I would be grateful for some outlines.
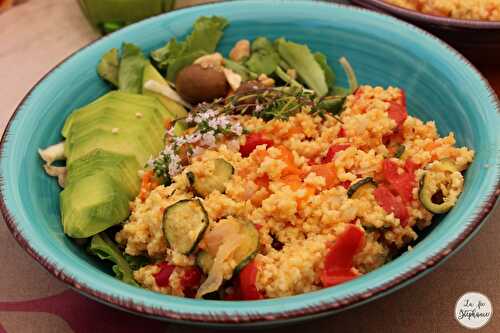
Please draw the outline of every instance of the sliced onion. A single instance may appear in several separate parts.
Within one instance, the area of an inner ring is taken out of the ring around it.
[[[222,221],[217,223],[214,228],[207,232],[204,237],[205,248],[210,254],[215,256],[218,252],[218,250],[221,245],[227,238],[231,238],[239,234],[239,229],[237,224],[231,223],[227,220]]]
[[[149,80],[144,83],[144,87],[143,88],[162,95],[173,100],[174,101],[179,103],[188,108],[191,108],[192,106],[181,98],[180,95],[167,84],[162,84],[157,82],[153,80]]]
[[[214,262],[207,278],[200,287],[197,292],[196,298],[201,298],[205,295],[215,291],[219,289],[223,282],[224,278],[224,263],[234,252],[238,248],[241,241],[241,236],[237,235],[227,237],[227,234],[223,244],[219,248],[215,257]]]

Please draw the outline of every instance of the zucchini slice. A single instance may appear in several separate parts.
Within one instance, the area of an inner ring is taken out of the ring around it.
[[[350,198],[356,199],[360,197],[362,193],[364,193],[370,189],[376,188],[378,184],[374,181],[372,177],[367,177],[363,179],[350,186],[350,187],[347,192],[347,196]]]
[[[259,246],[259,234],[253,223],[239,219],[234,218],[230,218],[217,223],[212,231],[207,231],[207,237],[216,228],[220,228],[223,230],[227,230],[230,232],[225,233],[220,243],[219,248],[225,243],[235,238],[238,238],[238,244],[235,250],[227,260],[235,261],[235,272],[237,273],[257,254]],[[207,249],[206,251],[202,251],[198,254],[196,259],[197,265],[205,271],[210,271],[214,260],[217,249]]]
[[[200,267],[205,274],[208,274],[209,272],[212,267],[214,261],[214,257],[212,255],[205,251],[200,251],[197,255],[196,259],[196,263],[198,267]]]
[[[443,214],[449,211],[455,204],[463,188],[463,178],[460,172],[453,162],[447,159],[434,162],[430,165],[425,172],[420,181],[419,187],[419,198],[423,206],[432,213],[437,214]]]
[[[187,175],[188,180],[193,189],[196,194],[204,198],[208,196],[212,192],[216,190],[222,193],[226,192],[225,191],[225,185],[231,178],[234,172],[234,169],[232,165],[223,159],[220,158],[213,160],[214,166],[214,173],[207,176],[201,177],[196,175],[192,172],[188,172]]]
[[[166,209],[164,214],[163,223],[163,229],[164,235],[170,247],[177,252],[184,254],[189,254],[194,250],[201,239],[209,223],[208,215],[199,199],[185,199],[177,202]]]
[[[241,242],[239,246],[235,251],[233,255],[233,259],[237,264],[234,273],[237,274],[254,258],[258,251],[259,247],[259,234],[253,223],[245,221],[239,220],[238,221],[240,224],[240,236],[242,236]]]

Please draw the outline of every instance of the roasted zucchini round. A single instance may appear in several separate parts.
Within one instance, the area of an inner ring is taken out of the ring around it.
[[[192,252],[203,236],[209,222],[208,215],[199,199],[189,199],[179,201],[172,205],[165,210],[163,221],[163,231],[166,239],[171,249],[183,254],[188,254]]]
[[[463,177],[458,169],[451,160],[445,160],[437,161],[430,164],[421,179],[419,186],[419,199],[423,206],[429,211],[435,214],[442,214],[448,212],[456,203],[463,188]]]

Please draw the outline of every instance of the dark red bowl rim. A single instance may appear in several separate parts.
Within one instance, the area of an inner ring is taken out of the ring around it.
[[[436,26],[440,26],[444,28],[474,29],[483,30],[496,30],[500,31],[500,21],[470,20],[458,19],[434,15],[426,14],[417,11],[411,10],[391,4],[390,4],[383,0],[351,0],[351,2],[373,9],[382,10],[387,13],[393,14],[401,18],[424,24],[430,24]]]
[[[151,307],[129,300],[103,293],[86,285],[82,285],[73,277],[66,274],[40,255],[36,251],[18,229],[16,222],[10,213],[4,198],[4,188],[0,185],[0,211],[10,231],[20,246],[45,269],[58,279],[84,295],[97,301],[128,312],[156,319],[193,324],[224,325],[247,325],[254,326],[270,324],[280,324],[322,317],[332,313],[348,309],[365,303],[395,291],[420,278],[441,264],[453,254],[460,250],[462,245],[474,236],[495,206],[500,195],[500,179],[498,179],[495,191],[491,193],[480,209],[478,214],[465,230],[435,255],[406,273],[395,277],[388,282],[373,289],[368,292],[361,292],[333,302],[327,302],[297,310],[274,313],[250,314],[238,316],[188,313],[181,313],[174,310],[166,310]],[[99,37],[88,43],[65,58],[39,79],[17,106],[6,126],[0,142],[0,157],[1,159],[11,126],[18,113],[23,107],[25,102],[42,81],[71,57],[81,52],[103,37]],[[495,100],[496,108],[500,114],[500,100],[488,82],[472,64],[456,50],[436,37],[423,30],[416,28],[422,33],[438,40],[446,47],[453,52],[467,65],[479,75]],[[0,184],[4,183],[0,174]],[[156,16],[168,15],[167,12]],[[213,3],[199,5],[208,6]],[[341,4],[335,4],[339,6],[346,6]],[[356,10],[367,10],[358,8]],[[400,23],[409,24],[403,21]]]

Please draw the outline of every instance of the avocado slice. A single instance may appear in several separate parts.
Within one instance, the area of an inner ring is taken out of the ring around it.
[[[79,179],[62,191],[60,195],[62,222],[64,231],[68,236],[76,238],[86,238],[98,233],[126,219],[129,214],[129,201],[125,191],[120,183],[115,181],[105,172],[97,172],[93,174]]]
[[[159,136],[153,139],[158,140],[164,132],[165,129],[163,124],[164,120],[158,116],[144,111],[149,111],[148,109],[142,110],[143,112],[138,112],[139,116],[125,112],[119,109],[111,108],[105,108],[98,110],[97,114],[93,114],[90,112],[83,114],[74,121],[70,132],[68,138],[77,135],[81,135],[91,130],[99,127],[105,129],[121,128],[125,126],[130,127],[138,128],[153,135],[154,134],[159,134]],[[141,111],[138,107],[136,110]]]
[[[88,137],[95,138],[95,132],[116,134],[118,140],[118,136],[126,135],[131,140],[137,140],[142,143],[145,147],[151,147],[151,153],[153,154],[158,151],[163,147],[163,141],[164,129],[163,124],[144,112],[140,119],[134,115],[127,114],[121,110],[104,108],[96,115],[89,114],[88,116],[82,117],[74,122],[65,145],[65,154],[69,160],[73,160],[73,150],[75,146]]]
[[[114,91],[110,93],[109,99],[114,101],[117,100],[123,101],[129,104],[139,105],[157,109],[163,117],[173,120],[177,118],[175,114],[168,109],[163,103],[161,103],[159,99],[153,96],[146,95],[132,94],[119,91]]]
[[[167,97],[161,94],[145,89],[143,89],[143,95],[149,96],[156,97],[167,110],[173,115],[175,119],[179,119],[187,117],[187,112],[183,106]],[[164,77],[157,71],[151,63],[149,63],[144,66],[143,81],[143,88],[146,81],[152,80],[164,85],[168,84]]]
[[[67,138],[74,122],[83,115],[99,113],[101,109],[105,107],[118,109],[131,114],[135,116],[138,113],[153,112],[157,114],[158,120],[163,125],[164,119],[169,119],[174,120],[175,117],[154,97],[140,95],[118,91],[112,91],[93,102],[81,108],[76,110],[67,118],[62,131],[63,137]],[[146,107],[149,111],[145,111]]]
[[[89,237],[125,220],[129,214],[129,202],[139,193],[140,181],[137,172],[151,156],[157,155],[164,146],[164,124],[166,119],[174,120],[173,116],[156,97],[116,91],[109,93],[88,105],[77,110],[68,118],[63,129],[63,134],[66,138],[65,147],[68,174],[65,188],[61,195],[61,214],[65,233],[72,237]]]
[[[106,130],[99,129],[99,128],[91,131],[86,135],[81,136],[75,139],[70,139],[66,141],[65,147],[68,146],[67,161],[67,165],[70,166],[72,162],[89,153],[95,149],[99,148],[110,152],[119,153],[135,156],[139,164],[143,165],[152,155],[156,155],[161,149],[161,143],[152,145],[147,137],[149,133],[143,133],[133,129],[121,129],[116,133]]]
[[[78,183],[79,179],[90,176],[98,172],[104,172],[116,182],[121,183],[130,201],[139,193],[140,179],[137,172],[142,166],[138,162],[135,156],[115,153],[100,149],[95,149],[86,155],[72,162],[67,170],[66,187],[71,187]]]

